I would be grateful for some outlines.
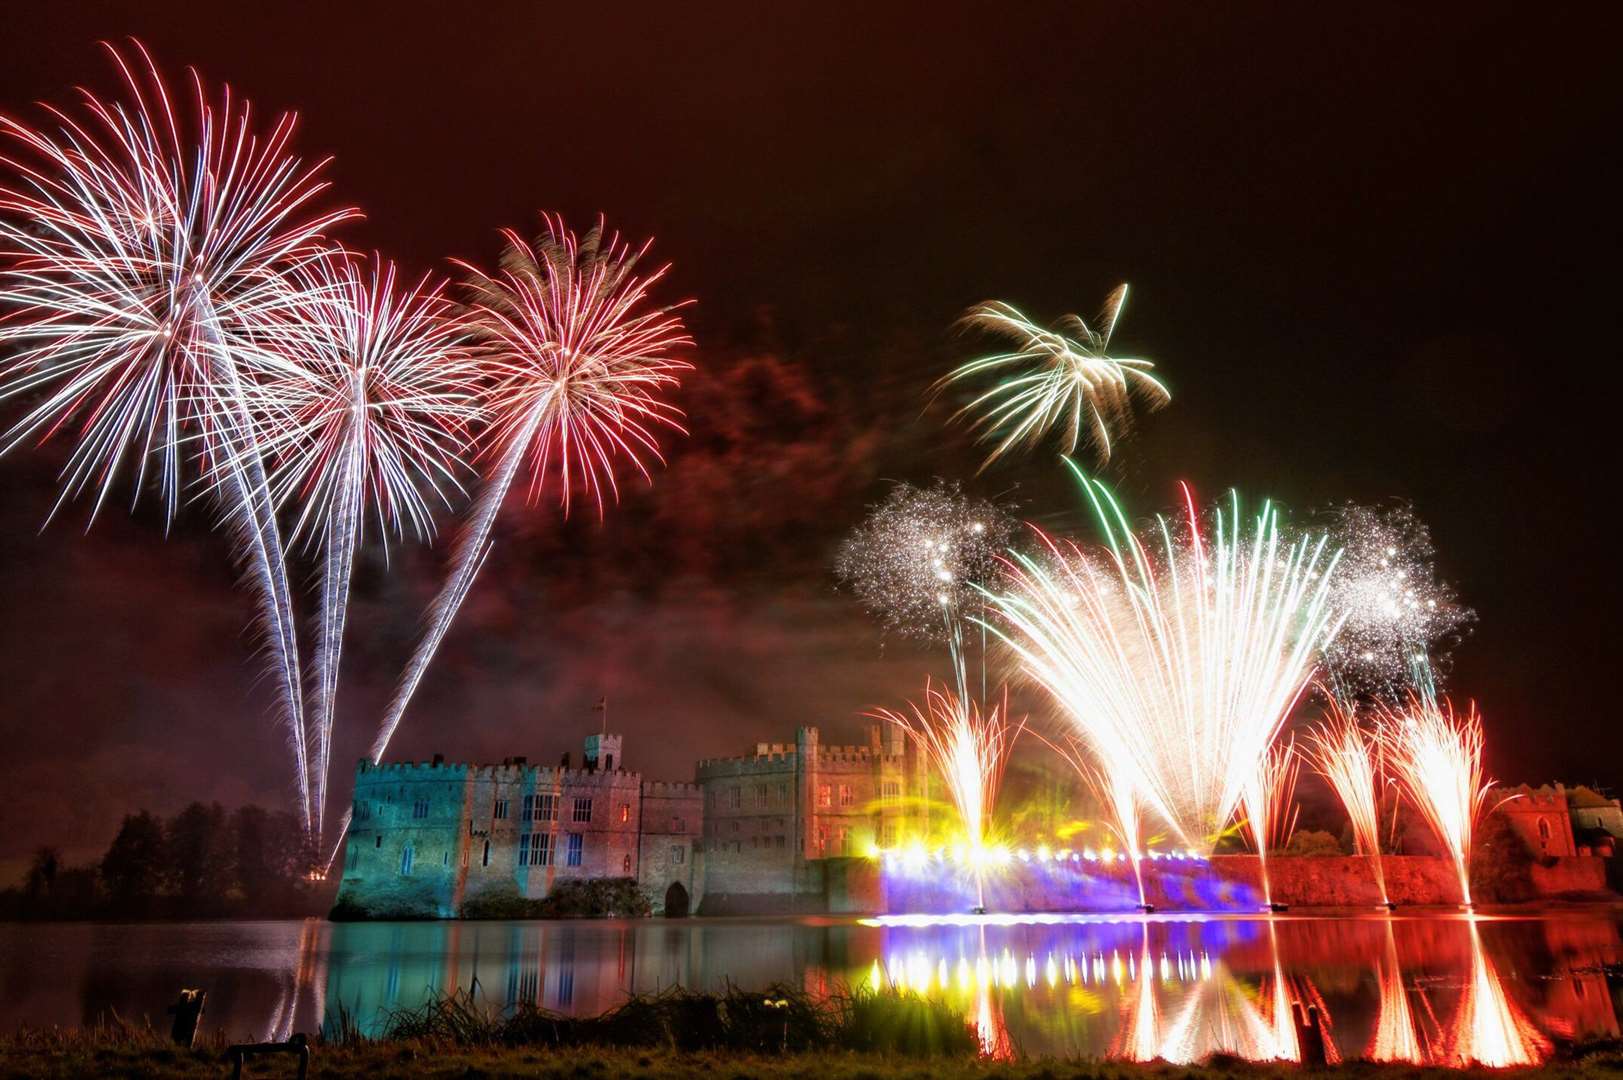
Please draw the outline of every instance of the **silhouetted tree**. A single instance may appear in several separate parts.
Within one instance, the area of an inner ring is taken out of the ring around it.
[[[163,878],[164,866],[164,838],[162,825],[155,816],[144,810],[137,814],[126,815],[113,842],[101,863],[102,880],[114,904],[122,906],[143,906],[157,893]]]
[[[232,813],[229,825],[235,883],[247,903],[252,905],[287,896],[307,868],[302,831],[295,815],[288,813],[271,813],[259,806],[245,806]]]
[[[168,822],[164,832],[165,883],[187,907],[223,905],[231,886],[234,857],[223,808],[217,803],[208,805],[193,802]]]
[[[35,851],[25,881],[24,892],[29,901],[36,902],[51,895],[60,867],[60,851],[54,847],[42,846]]]

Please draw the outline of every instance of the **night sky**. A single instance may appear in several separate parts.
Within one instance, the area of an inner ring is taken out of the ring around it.
[[[66,104],[79,83],[111,94],[117,78],[96,40],[139,35],[176,80],[187,63],[245,93],[263,113],[298,110],[305,155],[334,155],[335,198],[367,213],[340,237],[422,271],[495,258],[502,225],[532,231],[544,209],[585,227],[598,212],[673,263],[666,298],[691,297],[697,371],[679,396],[693,427],[651,489],[633,484],[605,521],[512,503],[492,557],[393,745],[398,757],[553,760],[598,723],[591,704],[605,693],[630,766],[660,778],[690,778],[693,762],[819,723],[829,738],[855,737],[862,708],[913,695],[940,659],[882,636],[829,570],[837,542],[893,481],[954,477],[1053,529],[1086,531],[1076,493],[1045,453],[974,473],[980,457],[927,387],[971,348],[951,327],[967,304],[1001,297],[1043,317],[1092,312],[1120,280],[1134,287],[1117,343],[1155,360],[1174,391],[1105,472],[1139,514],[1171,506],[1179,478],[1213,498],[1232,485],[1303,512],[1338,501],[1409,501],[1433,529],[1442,571],[1480,618],[1456,654],[1449,689],[1483,708],[1490,772],[1510,780],[1623,781],[1623,737],[1608,688],[1617,657],[1618,563],[1606,507],[1615,501],[1619,89],[1613,28],[1546,5],[1201,6],[1180,4],[879,5],[193,4],[15,5],[0,36],[0,110],[37,120],[36,100]],[[156,507],[104,514],[87,537],[80,505],[42,532],[63,448],[50,446],[0,459],[0,776],[0,862],[53,842],[78,857],[100,851],[126,809],[173,810],[194,798],[287,805],[290,770],[249,655],[250,597],[234,588],[228,548],[197,505],[166,540]],[[350,622],[335,772],[341,792],[407,653],[445,553],[409,546],[365,552]]]

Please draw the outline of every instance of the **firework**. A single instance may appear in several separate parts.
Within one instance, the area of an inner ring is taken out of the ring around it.
[[[1379,743],[1364,733],[1352,713],[1331,698],[1326,723],[1307,734],[1308,754],[1315,771],[1329,783],[1346,809],[1351,822],[1356,852],[1370,859],[1383,904],[1389,903],[1379,845],[1378,767]]]
[[[1134,397],[1144,399],[1152,410],[1170,401],[1169,389],[1152,374],[1153,364],[1147,360],[1110,356],[1110,341],[1127,299],[1125,283],[1108,296],[1095,331],[1076,315],[1067,315],[1051,328],[1040,327],[1014,306],[996,300],[978,305],[964,314],[961,325],[1012,341],[1012,348],[965,363],[941,380],[937,389],[990,377],[998,381],[959,410],[957,416],[971,416],[982,441],[993,444],[983,468],[1018,446],[1033,447],[1058,428],[1064,453],[1073,454],[1085,443],[1093,447],[1102,461],[1110,457],[1114,430],[1118,437],[1130,424]]]
[[[912,702],[906,712],[878,708],[868,715],[906,729],[943,779],[960,817],[972,853],[983,851],[990,818],[1002,781],[1010,750],[1022,726],[1009,724],[1007,698],[984,713],[977,703],[926,683],[923,706]],[[983,881],[979,869],[985,860],[975,856],[978,907],[985,908]]]
[[[1319,648],[1334,628],[1325,593],[1334,562],[1321,536],[1286,540],[1275,509],[1267,504],[1250,523],[1241,518],[1238,496],[1203,522],[1185,488],[1185,526],[1181,535],[1163,518],[1143,541],[1133,534],[1105,487],[1082,477],[1105,534],[1106,551],[1094,552],[1041,535],[1043,553],[1010,557],[1006,591],[992,597],[996,627],[1028,677],[1045,688],[1108,776],[1171,826],[1185,848],[1210,850],[1213,836],[1229,821],[1282,724],[1313,673]]]
[[[260,598],[262,628],[276,671],[281,716],[294,754],[304,821],[312,822],[296,638],[282,545],[254,427],[243,400],[244,367],[251,353],[258,367],[286,365],[275,354],[258,352],[247,342],[268,333],[267,319],[301,302],[288,273],[321,255],[321,234],[352,211],[313,212],[309,206],[328,186],[320,177],[326,162],[304,164],[290,153],[295,118],[286,113],[264,130],[255,125],[249,105],[224,88],[214,104],[193,72],[190,109],[178,108],[149,54],[136,42],[134,64],[109,47],[125,81],[126,101],[102,101],[85,91],[82,116],[51,108],[52,132],[0,116],[0,128],[19,148],[18,157],[1,159],[10,178],[0,190],[0,301],[11,312],[0,325],[0,344],[11,348],[0,369],[0,398],[40,394],[5,436],[4,450],[76,427],[77,435],[62,475],[61,503],[90,491],[92,520],[128,468],[136,498],[153,470],[168,521],[178,509],[185,459],[195,456],[234,524],[239,557]]]
[[[336,259],[301,270],[311,302],[298,312],[285,337],[299,348],[300,363],[294,371],[269,371],[253,388],[254,411],[264,430],[260,443],[274,467],[269,481],[279,503],[297,508],[290,541],[306,538],[319,548],[321,569],[314,702],[308,721],[316,834],[322,834],[338,674],[353,563],[369,515],[383,541],[411,532],[423,540],[433,535],[433,510],[461,491],[457,479],[467,423],[473,418],[478,367],[470,360],[441,289],[424,279],[414,285],[399,283],[395,267],[374,258],[369,273],[350,259]]]
[[[1382,708],[1378,736],[1383,754],[1405,795],[1431,827],[1455,864],[1463,904],[1470,907],[1469,862],[1474,829],[1484,810],[1495,781],[1483,779],[1481,760],[1483,744],[1482,725],[1473,705],[1464,717],[1457,717],[1450,702],[1413,694],[1406,709]]]
[[[1295,800],[1295,790],[1302,760],[1293,739],[1276,745],[1265,754],[1240,798],[1246,814],[1247,830],[1259,858],[1265,902],[1272,905],[1271,886],[1268,873],[1267,858],[1269,852],[1282,849],[1288,845],[1299,813]]]
[[[908,635],[934,640],[950,637],[954,616],[983,602],[977,587],[991,582],[1014,533],[1012,521],[994,503],[964,495],[957,485],[938,480],[929,489],[899,483],[842,545],[835,564],[838,576],[887,627]]]
[[[495,518],[521,469],[528,463],[532,502],[551,486],[566,516],[578,489],[594,500],[601,516],[606,498],[617,498],[616,466],[622,459],[647,480],[646,455],[661,460],[656,435],[663,428],[681,431],[679,410],[661,397],[690,366],[671,354],[691,343],[674,308],[650,304],[649,292],[666,274],[664,266],[642,277],[635,270],[650,244],[634,250],[599,223],[579,239],[558,219],[547,217],[544,233],[534,245],[508,229],[500,269],[493,275],[468,266],[471,303],[463,325],[477,342],[492,383],[480,402],[486,420],[479,455],[489,471],[455,550],[450,575],[430,610],[428,626],[407,667],[370,753],[379,760],[484,560]]]
[[[1348,506],[1336,512],[1331,538],[1344,550],[1330,598],[1333,607],[1346,616],[1341,628],[1326,650],[1326,667],[1334,690],[1342,697],[1367,696],[1391,700],[1410,688],[1430,693],[1437,666],[1446,662],[1448,646],[1469,626],[1474,614],[1458,602],[1452,587],[1436,578],[1434,549],[1427,526],[1404,506],[1384,511],[1362,506]]]

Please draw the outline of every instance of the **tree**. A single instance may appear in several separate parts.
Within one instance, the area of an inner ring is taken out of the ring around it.
[[[1344,854],[1341,844],[1331,833],[1318,830],[1302,830],[1295,832],[1283,853],[1287,855],[1315,857],[1328,856],[1338,856]]]
[[[271,813],[258,806],[243,806],[233,813],[228,826],[234,884],[249,905],[274,906],[289,896],[297,887],[308,863],[303,836],[297,817],[290,813]]]
[[[137,814],[125,816],[118,833],[101,863],[102,879],[114,903],[121,906],[143,905],[158,893],[164,870],[164,838],[162,825],[155,816],[144,810]]]
[[[35,902],[47,897],[52,893],[61,862],[59,849],[43,845],[35,851],[25,880],[24,891],[28,901]]]
[[[164,831],[165,877],[167,886],[187,905],[217,906],[225,901],[232,882],[233,857],[226,826],[225,812],[218,803],[209,805],[193,802],[170,820]]]

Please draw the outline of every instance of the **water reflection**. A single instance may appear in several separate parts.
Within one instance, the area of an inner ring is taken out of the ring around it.
[[[1219,1052],[1255,1060],[1367,1059],[1417,1064],[1498,1066],[1542,1061],[1564,1040],[1617,1037],[1620,1028],[1606,967],[1623,959],[1617,924],[1610,915],[1573,913],[1556,917],[1503,919],[1426,915],[1398,918],[1046,918],[530,923],[225,923],[184,926],[0,925],[0,1022],[81,1025],[116,1016],[156,1021],[181,985],[209,989],[207,1025],[235,1037],[282,1038],[348,1017],[365,1030],[379,1031],[391,1009],[418,1005],[431,996],[462,990],[496,1010],[531,1005],[562,1012],[593,1013],[675,985],[706,989],[786,982],[818,995],[858,986],[907,988],[949,1001],[973,1022],[987,1053],[1191,1062]]]

